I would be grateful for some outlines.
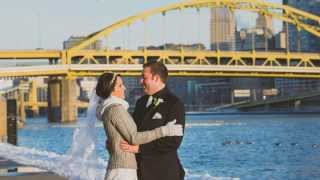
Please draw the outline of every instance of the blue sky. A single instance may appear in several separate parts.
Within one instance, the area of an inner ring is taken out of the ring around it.
[[[115,0],[117,1],[109,0],[1,0],[0,13],[0,20],[1,24],[0,33],[0,49],[34,49],[39,47],[47,49],[62,49],[62,42],[72,35],[86,35],[100,29],[117,21],[145,10],[162,6],[179,1],[177,0],[152,0]],[[267,0],[271,2],[281,3],[281,0]],[[248,17],[252,15],[246,13],[243,17]]]

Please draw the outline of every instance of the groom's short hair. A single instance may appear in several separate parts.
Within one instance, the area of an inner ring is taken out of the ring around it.
[[[162,82],[166,84],[168,77],[168,70],[166,66],[161,62],[150,62],[143,64],[143,68],[150,67],[152,75],[154,76],[155,75],[159,75]]]

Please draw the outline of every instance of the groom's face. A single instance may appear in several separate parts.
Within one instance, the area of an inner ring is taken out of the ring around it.
[[[150,67],[145,67],[143,70],[141,82],[142,85],[145,93],[149,95],[152,95],[157,92],[155,91],[158,89],[159,83],[159,76],[155,75],[152,74],[151,69]]]

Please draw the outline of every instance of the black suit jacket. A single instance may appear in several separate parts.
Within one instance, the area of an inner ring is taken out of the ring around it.
[[[140,152],[136,155],[138,166],[138,180],[183,180],[185,173],[178,157],[177,151],[182,141],[182,137],[165,137],[140,146]],[[137,102],[133,113],[133,117],[137,125],[138,131],[143,131],[150,130],[165,125],[176,118],[178,124],[182,124],[185,128],[185,112],[184,107],[180,100],[166,88],[164,88],[152,96],[163,100],[163,102],[158,104],[154,103],[147,108],[146,105],[149,96],[142,96]],[[161,115],[155,118],[155,114]]]

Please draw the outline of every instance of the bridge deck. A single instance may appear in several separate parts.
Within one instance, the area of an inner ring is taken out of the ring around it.
[[[227,76],[262,77],[289,77],[320,78],[320,68],[312,67],[280,67],[258,66],[239,66],[217,65],[172,65],[168,64],[167,66],[169,71],[169,74],[173,76]],[[0,68],[0,77],[8,77],[31,76],[66,76],[70,74],[74,76],[97,76],[103,72],[108,71],[112,71],[120,73],[124,75],[141,76],[142,64],[105,64],[107,65],[99,64],[73,64],[71,65],[47,65],[24,67],[6,67]]]
[[[0,53],[0,59],[60,59],[61,57],[61,51],[59,50],[1,50]]]

